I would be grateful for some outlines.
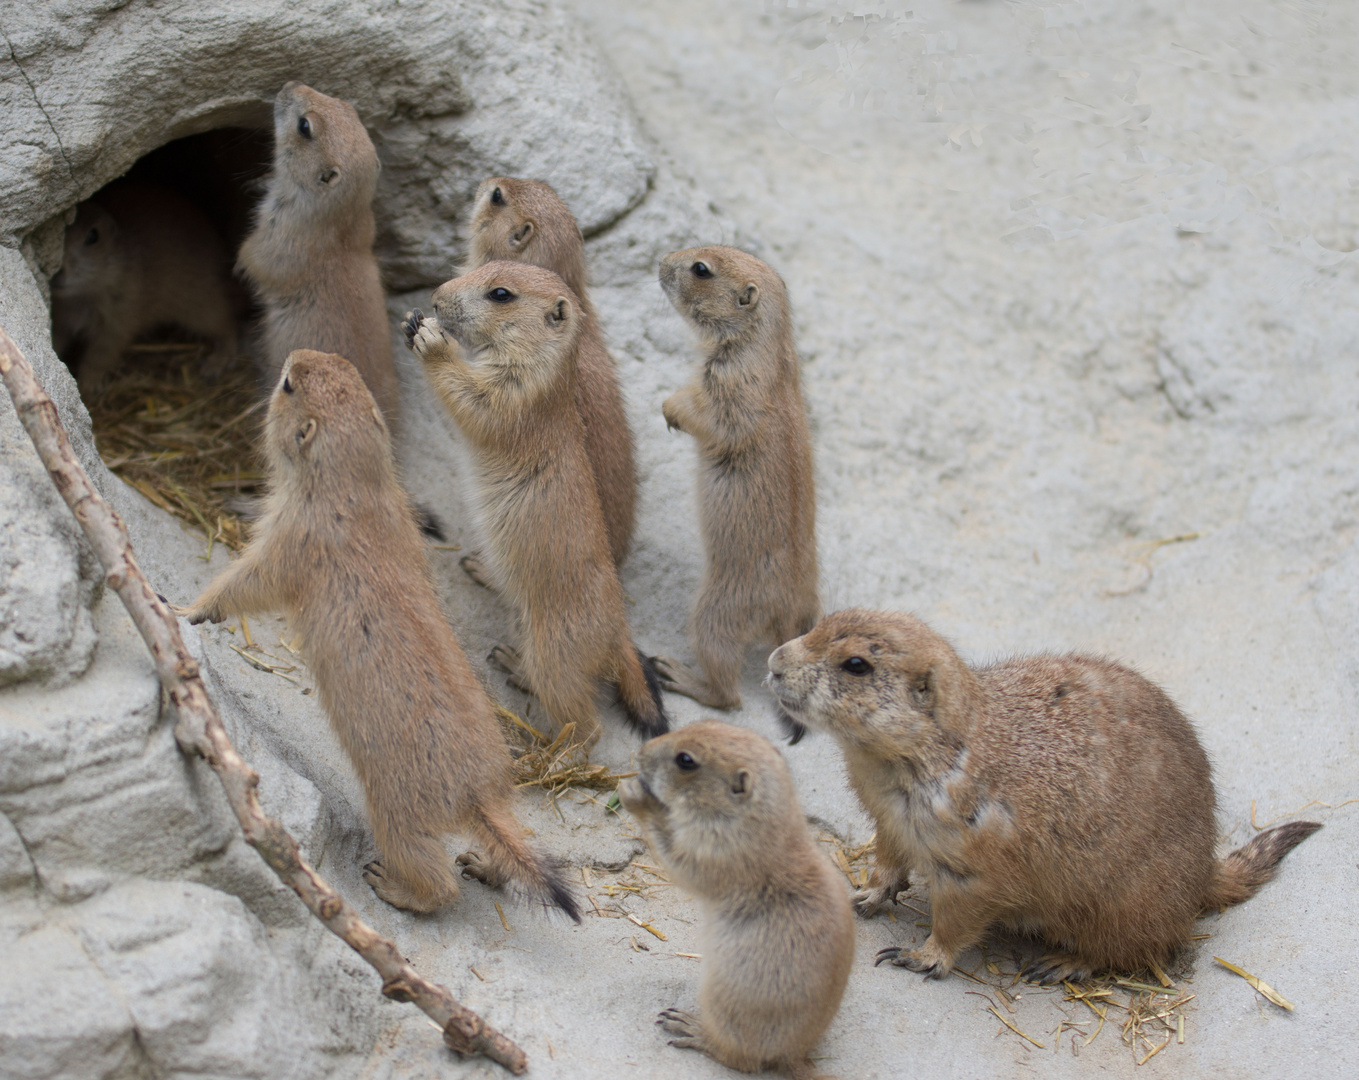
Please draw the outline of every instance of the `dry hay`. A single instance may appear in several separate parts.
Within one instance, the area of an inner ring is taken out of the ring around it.
[[[497,704],[496,710],[511,745],[514,761],[516,787],[541,787],[552,799],[574,786],[599,791],[613,791],[620,780],[636,775],[632,773],[614,773],[607,766],[589,763],[587,747],[575,741],[575,724],[567,724],[554,739],[549,738],[513,712]]]
[[[253,367],[242,357],[220,378],[208,383],[200,375],[204,344],[138,344],[127,349],[124,366],[87,403],[99,452],[109,469],[161,508],[204,533],[210,546],[219,542],[238,552],[246,540],[241,519],[227,504],[233,497],[258,493],[264,477],[255,446],[264,409]]]

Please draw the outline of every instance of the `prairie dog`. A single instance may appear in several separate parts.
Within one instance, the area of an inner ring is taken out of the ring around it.
[[[356,369],[342,357],[299,349],[288,356],[269,405],[263,439],[270,481],[264,511],[243,554],[183,613],[194,623],[282,608],[302,640],[302,649],[331,722],[363,785],[381,861],[369,863],[364,876],[380,898],[400,908],[426,913],[452,902],[460,892],[443,835],[468,831],[486,845],[486,856],[460,855],[467,872],[494,886],[509,882],[580,921],[576,902],[554,865],[525,842],[512,808],[512,764],[494,709],[445,619],[426,568],[425,548],[410,501],[398,481],[385,421]]]
[[[115,370],[123,352],[137,336],[165,323],[213,339],[214,347],[204,367],[219,370],[237,354],[235,294],[224,245],[208,217],[175,191],[151,185],[127,183],[115,185],[78,207],[75,219],[65,232],[63,267],[51,282],[54,347],[65,363],[74,366],[81,392],[93,391]]]
[[[375,229],[372,205],[380,165],[374,147],[353,106],[291,81],[276,96],[274,108],[275,149],[273,167],[251,231],[241,246],[236,266],[253,287],[264,308],[261,331],[263,378],[268,386],[276,384],[285,359],[294,349],[311,349],[341,354],[355,365],[391,425],[397,420],[398,394],[387,315],[377,262],[372,251]]]
[[[632,433],[628,424],[615,365],[609,353],[594,310],[587,296],[583,236],[573,215],[551,186],[539,181],[497,177],[482,182],[474,199],[470,223],[471,241],[470,260],[464,272],[495,260],[523,261],[551,270],[564,280],[579,302],[581,324],[574,398],[584,426],[586,451],[591,464],[613,561],[619,566],[629,552],[634,528],[637,487]]]
[[[555,273],[530,264],[496,260],[441,286],[433,295],[437,320],[409,313],[405,326],[408,344],[423,362],[433,386],[473,447],[486,570],[492,584],[515,606],[519,617],[520,650],[499,646],[491,656],[537,696],[558,726],[574,723],[576,736],[592,744],[600,733],[595,698],[599,681],[613,682],[631,724],[648,737],[668,729],[654,672],[632,643],[615,566],[611,558],[573,389],[582,320],[578,299]]]
[[[715,246],[670,253],[662,261],[659,281],[674,306],[699,334],[707,354],[700,377],[667,399],[662,406],[667,425],[694,436],[699,450],[698,506],[706,553],[706,570],[691,617],[690,632],[702,673],[670,658],[656,660],[663,687],[715,708],[739,707],[738,681],[746,647],[758,641],[776,645],[810,629],[819,616],[812,454],[786,291],[780,277],[762,261],[733,247]]]
[[[678,1037],[671,1044],[701,1050],[725,1065],[748,1072],[774,1065],[798,1079],[815,1075],[808,1054],[836,1015],[852,965],[854,949],[853,917],[843,882],[824,854],[816,849],[797,801],[789,771],[777,749],[754,732],[707,719],[646,743],[639,754],[638,776],[619,784],[620,801],[637,817],[650,844],[677,884],[696,895],[704,908],[699,1015],[667,1008],[659,1022]]]
[[[1244,901],[1272,877],[1277,861],[1320,826],[1302,821],[1267,830],[1220,860],[1215,855],[1215,797],[1209,763],[1192,726],[1165,693],[1140,675],[1112,661],[1073,654],[1026,656],[971,670],[942,638],[910,615],[852,609],[828,615],[809,633],[776,649],[769,659],[769,681],[781,706],[793,719],[834,734],[846,758],[850,782],[877,826],[877,862],[871,888],[855,897],[864,915],[891,901],[913,867],[927,877],[934,925],[925,945],[912,951],[885,949],[878,957],[939,979],[951,972],[959,952],[981,940],[990,926],[1003,925],[1037,935],[1055,949],[1029,971],[1037,981],[1081,980],[1104,969],[1137,971],[1164,960],[1187,940],[1200,910]]]

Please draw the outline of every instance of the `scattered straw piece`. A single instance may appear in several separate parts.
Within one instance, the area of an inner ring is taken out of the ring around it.
[[[501,922],[506,932],[512,932],[509,926],[505,915],[503,909],[498,901],[494,901],[494,905]]]
[[[996,1010],[994,1006],[988,1006],[988,1010],[999,1019],[1007,1027],[1012,1031],[1039,1049],[1045,1049],[1045,1044],[1040,1043],[1022,1031],[1017,1026]]]
[[[1149,966],[1152,974],[1156,977],[1163,987],[1174,989],[1174,984],[1159,965],[1152,961]]]
[[[1166,1047],[1171,1042],[1171,1035],[1168,1033],[1164,1041],[1152,1049],[1143,1057],[1136,1062],[1138,1066],[1144,1065],[1150,1058],[1154,1056]]]
[[[1289,1011],[1294,1011],[1295,1006],[1262,980],[1239,967],[1214,955],[1214,960],[1232,972],[1246,980],[1254,989],[1273,1003]]]
[[[627,914],[626,918],[635,925],[646,930],[662,941],[668,940],[667,935],[657,929],[649,923],[632,914]]]

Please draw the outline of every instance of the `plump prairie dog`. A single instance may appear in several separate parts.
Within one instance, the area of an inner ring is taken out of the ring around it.
[[[495,886],[509,882],[579,921],[576,902],[553,863],[526,843],[512,809],[511,757],[491,704],[445,618],[426,569],[425,547],[410,503],[397,478],[385,421],[355,368],[341,357],[301,349],[289,355],[268,409],[264,440],[270,483],[265,509],[242,555],[184,613],[194,623],[282,609],[296,632],[329,717],[362,782],[381,860],[368,865],[364,876],[381,898],[400,908],[427,913],[453,901],[460,891],[443,839],[450,832],[469,832],[485,844],[486,854],[459,856],[465,872]]]
[[[619,784],[620,801],[637,817],[650,844],[676,883],[698,897],[703,907],[701,978],[698,1015],[669,1008],[660,1015],[663,1027],[678,1036],[672,1045],[702,1050],[725,1065],[748,1072],[776,1066],[799,1079],[815,1075],[808,1055],[838,1010],[854,957],[854,925],[848,897],[840,876],[812,841],[783,758],[767,740],[749,731],[709,719],[648,742],[639,755],[638,775]]]
[[[520,649],[498,646],[491,657],[538,697],[557,725],[575,724],[575,736],[591,744],[600,733],[595,697],[600,680],[614,684],[630,722],[644,735],[662,734],[668,726],[654,672],[632,643],[621,588],[609,549],[574,394],[575,369],[582,321],[578,300],[558,275],[533,265],[496,260],[441,286],[433,295],[437,320],[409,313],[405,328],[409,345],[424,363],[432,384],[473,447],[485,570],[492,584],[515,606],[519,617]]]
[[[1056,951],[1035,963],[1029,977],[1045,982],[1082,979],[1099,970],[1139,971],[1162,962],[1188,939],[1200,910],[1244,901],[1271,878],[1277,861],[1320,825],[1302,821],[1267,830],[1220,860],[1215,855],[1215,797],[1209,763],[1190,723],[1161,689],[1127,668],[1104,659],[1076,655],[1023,657],[971,670],[942,638],[910,615],[853,609],[828,615],[809,634],[781,646],[769,657],[770,684],[780,704],[794,720],[834,734],[845,756],[851,784],[877,825],[877,862],[871,887],[855,898],[864,915],[892,901],[913,867],[926,877],[934,926],[924,946],[911,951],[886,949],[878,957],[936,978],[949,974],[960,951],[980,941],[990,926],[1005,926],[1040,937]]]
[[[237,353],[236,291],[229,274],[230,266],[223,243],[208,217],[173,190],[151,185],[128,183],[114,186],[78,207],[75,220],[66,230],[62,270],[51,280],[54,347],[63,360],[74,367],[82,393],[94,390],[115,370],[123,352],[138,335],[169,323],[214,341],[205,369],[219,372]]]
[[[746,648],[757,641],[775,645],[810,629],[819,615],[812,454],[786,291],[780,277],[762,261],[733,247],[715,246],[670,253],[661,261],[660,283],[674,306],[698,333],[707,356],[699,378],[667,399],[662,406],[667,425],[694,436],[700,452],[698,505],[706,552],[706,570],[691,617],[690,633],[702,673],[668,657],[656,660],[663,687],[715,708],[739,707],[738,679]]]
[[[637,487],[632,434],[626,416],[615,364],[605,346],[603,334],[587,294],[583,236],[573,215],[551,186],[540,181],[498,177],[482,181],[473,202],[469,230],[472,237],[467,271],[494,260],[524,261],[551,270],[564,280],[579,302],[581,323],[575,399],[584,426],[586,451],[592,468],[614,564],[621,564],[630,548],[634,528]]]
[[[398,387],[393,365],[389,325],[377,263],[372,250],[375,228],[372,206],[379,169],[377,153],[353,106],[292,81],[277,94],[274,107],[275,150],[273,168],[251,232],[240,248],[237,267],[254,289],[264,308],[260,346],[264,381],[273,387],[286,357],[295,349],[312,349],[342,354],[355,365],[391,425],[398,419]]]

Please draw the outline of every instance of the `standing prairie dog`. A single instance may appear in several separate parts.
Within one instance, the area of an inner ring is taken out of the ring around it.
[[[775,645],[810,629],[819,615],[812,454],[786,291],[780,277],[760,259],[732,247],[714,246],[671,253],[661,261],[660,283],[674,306],[699,334],[707,355],[699,378],[667,399],[662,408],[668,426],[692,435],[698,443],[700,462],[698,493],[700,524],[706,548],[706,568],[689,627],[701,674],[674,659],[658,658],[656,666],[664,687],[715,708],[739,707],[738,681],[746,647],[760,641]]]
[[[551,186],[539,181],[497,177],[482,181],[472,205],[470,258],[464,273],[493,260],[519,261],[544,267],[562,278],[578,300],[581,321],[575,400],[584,426],[585,446],[591,464],[613,561],[619,566],[629,552],[634,528],[637,487],[632,434],[626,416],[615,364],[606,348],[598,320],[587,294],[583,236],[573,215]]]
[[[51,280],[54,347],[65,363],[73,365],[82,393],[94,391],[115,369],[122,354],[138,335],[167,323],[214,340],[205,368],[218,373],[237,353],[236,295],[224,246],[211,222],[199,209],[172,190],[147,184],[119,183],[78,207],[75,219],[65,232],[62,270]]]
[[[595,697],[600,680],[614,684],[629,720],[644,735],[662,734],[668,727],[654,671],[632,643],[621,588],[609,549],[573,389],[582,320],[578,299],[556,273],[528,264],[496,260],[441,286],[433,295],[437,320],[408,313],[405,327],[408,344],[424,363],[431,382],[474,449],[486,572],[492,584],[516,607],[520,625],[520,650],[498,646],[491,656],[537,696],[557,725],[574,724],[576,737],[592,744],[600,734]]]
[[[553,864],[525,842],[512,810],[512,761],[492,705],[446,621],[428,574],[424,546],[409,499],[398,481],[385,421],[355,367],[339,356],[300,349],[289,355],[268,409],[264,440],[270,483],[265,509],[244,552],[183,614],[195,623],[283,608],[302,641],[302,649],[334,728],[363,785],[381,861],[369,864],[364,875],[379,897],[400,908],[426,913],[452,902],[460,890],[442,838],[449,832],[469,832],[486,844],[486,856],[460,855],[466,873],[496,886],[510,881],[579,921],[577,903]]]
[[[291,81],[276,96],[274,108],[275,147],[273,169],[257,211],[253,230],[241,246],[237,266],[253,287],[265,309],[260,333],[265,384],[274,385],[286,357],[295,349],[311,349],[341,354],[353,362],[391,425],[398,419],[398,394],[385,301],[373,248],[375,225],[372,207],[380,165],[374,147],[353,106]]]
[[[938,979],[950,973],[959,954],[997,924],[1040,936],[1056,951],[1034,964],[1029,977],[1044,982],[1083,979],[1100,970],[1138,971],[1163,962],[1187,940],[1200,910],[1245,901],[1270,879],[1279,860],[1320,825],[1302,821],[1267,830],[1220,860],[1215,855],[1215,796],[1209,763],[1190,723],[1162,690],[1131,670],[1108,660],[1077,655],[1038,655],[971,670],[942,638],[910,615],[852,609],[828,615],[809,633],[776,649],[769,659],[769,682],[781,706],[794,720],[834,734],[845,756],[851,784],[877,825],[877,862],[871,887],[855,898],[864,915],[892,902],[913,867],[927,878],[933,912],[933,931],[920,949],[884,949],[878,957]]]
[[[815,1075],[808,1055],[837,1012],[852,965],[854,949],[853,917],[843,881],[811,838],[783,758],[766,739],[750,731],[708,719],[648,742],[640,751],[638,776],[619,784],[620,801],[638,819],[651,846],[675,882],[698,897],[704,909],[699,1015],[668,1008],[660,1016],[663,1027],[678,1036],[671,1044],[701,1050],[725,1065],[751,1073],[772,1065],[799,1079]]]

